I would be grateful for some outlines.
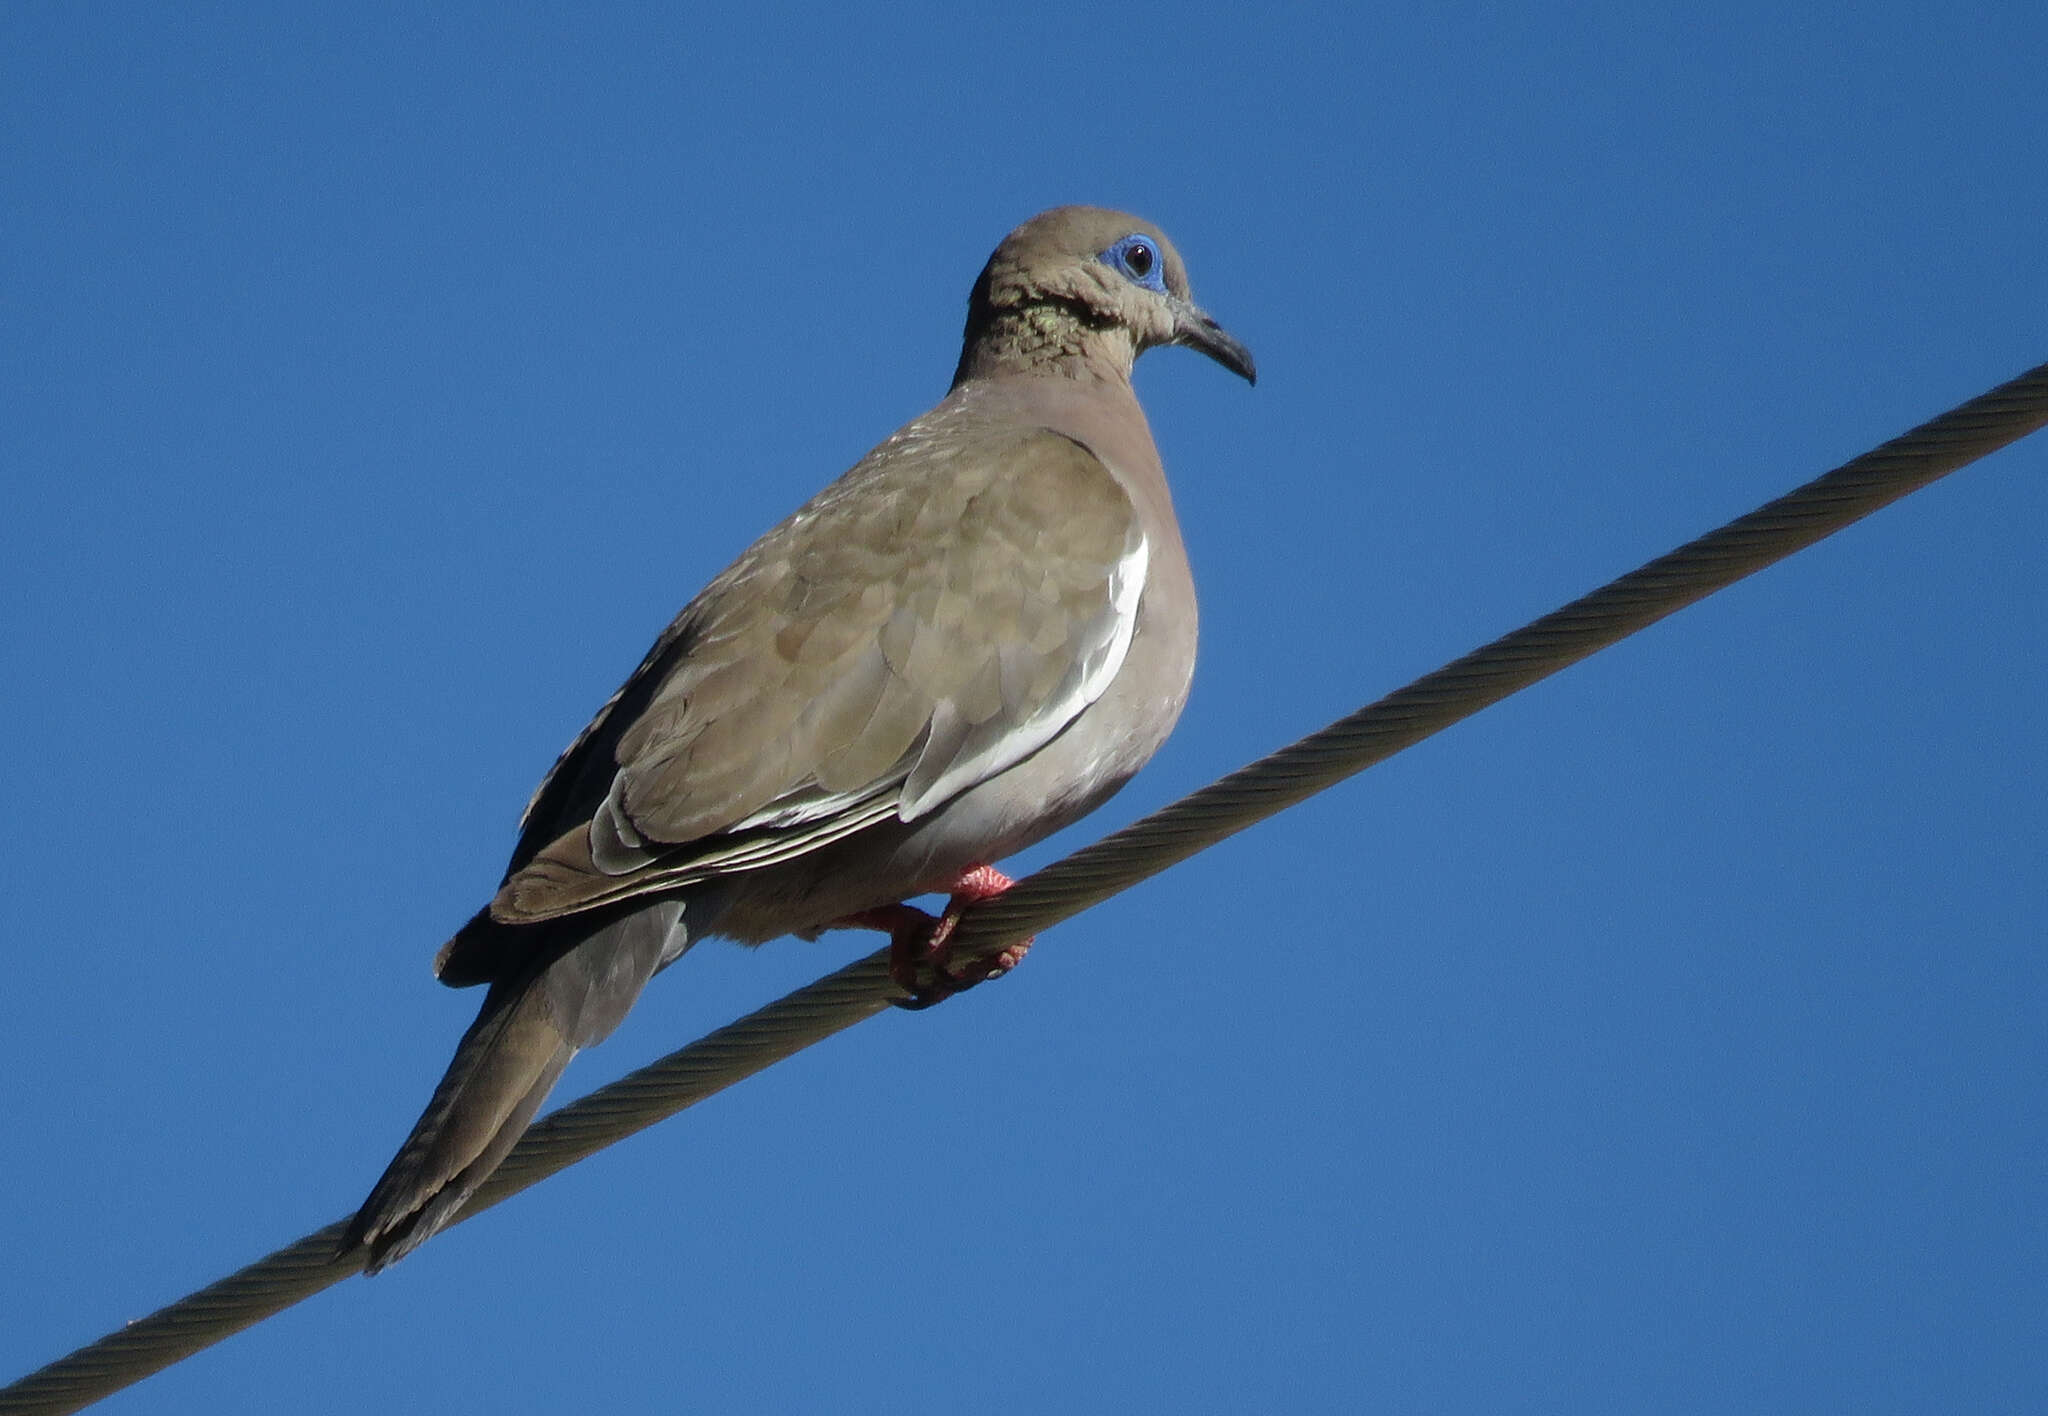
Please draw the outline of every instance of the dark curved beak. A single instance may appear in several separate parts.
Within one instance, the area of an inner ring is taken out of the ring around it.
[[[1254,359],[1249,349],[1226,331],[1209,315],[1191,303],[1177,302],[1174,343],[1197,350],[1252,384],[1256,385],[1256,369]]]

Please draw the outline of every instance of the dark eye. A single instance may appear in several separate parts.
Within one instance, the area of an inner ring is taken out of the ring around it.
[[[1154,292],[1165,293],[1163,261],[1154,239],[1139,233],[1133,233],[1122,238],[1100,254],[1100,259],[1137,284]]]

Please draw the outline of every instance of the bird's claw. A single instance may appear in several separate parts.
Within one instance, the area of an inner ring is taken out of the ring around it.
[[[953,967],[951,940],[962,912],[969,905],[1000,895],[1013,883],[1002,873],[986,865],[971,868],[955,880],[945,912],[936,917],[913,906],[898,904],[865,911],[837,923],[887,930],[891,938],[889,975],[909,997],[892,1001],[905,1010],[922,1010],[977,985],[1003,976],[1019,964],[1033,941],[1029,938],[1009,945],[993,957],[964,968]]]
[[[910,997],[894,1000],[895,1006],[912,1011],[920,1011],[979,984],[1001,978],[1015,968],[1029,950],[1031,938],[1008,946],[995,956],[963,969],[952,968],[948,941],[958,916],[953,906],[937,919],[919,910],[929,928],[892,935],[890,975]]]

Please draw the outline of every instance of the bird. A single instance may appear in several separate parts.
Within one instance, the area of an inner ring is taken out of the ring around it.
[[[377,1273],[448,1225],[523,1133],[573,1056],[611,1034],[653,976],[706,936],[752,944],[844,926],[886,929],[903,1004],[921,1007],[1014,966],[1021,947],[977,968],[956,969],[944,942],[960,909],[1009,885],[994,863],[1087,814],[1113,794],[1161,747],[1187,700],[1198,635],[1194,585],[1161,462],[1130,380],[1136,357],[1155,346],[1188,346],[1255,384],[1252,353],[1193,302],[1182,258],[1156,225],[1119,211],[1066,205],[1030,218],[998,244],[971,289],[961,352],[949,392],[754,543],[689,602],[537,787],[496,895],[438,951],[434,971],[450,987],[488,985],[482,1004],[420,1118],[344,1232],[337,1251]],[[903,902],[937,892],[950,898],[938,918]]]

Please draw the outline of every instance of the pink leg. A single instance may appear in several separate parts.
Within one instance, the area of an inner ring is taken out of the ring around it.
[[[962,872],[950,886],[948,906],[940,917],[904,903],[885,905],[832,921],[835,926],[879,929],[891,935],[890,976],[912,996],[897,1006],[922,1009],[986,980],[1003,976],[1020,962],[1034,940],[1028,938],[1011,945],[979,968],[979,977],[956,972],[951,968],[949,941],[963,907],[1001,895],[1014,882],[990,865],[976,865]]]

